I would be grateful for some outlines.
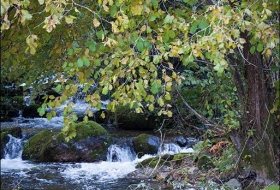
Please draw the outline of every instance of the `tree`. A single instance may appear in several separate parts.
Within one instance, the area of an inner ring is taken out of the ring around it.
[[[241,118],[240,127],[236,119],[240,115],[230,110],[232,97],[220,97],[224,113],[220,115],[223,119],[222,125],[226,126],[231,133],[231,138],[240,152],[242,160],[251,156],[250,163],[258,174],[270,179],[276,179],[277,169],[275,165],[275,156],[279,150],[279,137],[276,132],[279,128],[279,55],[277,47],[279,46],[278,1],[231,1],[226,0],[214,1],[198,1],[194,0],[172,1],[143,0],[123,1],[113,1],[109,0],[93,2],[87,0],[80,2],[69,0],[52,1],[48,0],[31,1],[27,0],[21,1],[4,1],[1,5],[1,77],[12,78],[20,77],[30,85],[34,86],[47,77],[52,77],[49,82],[59,81],[55,86],[55,90],[60,93],[61,97],[45,96],[45,102],[39,110],[40,115],[44,115],[47,107],[55,108],[65,102],[67,98],[77,93],[78,85],[83,85],[83,92],[88,93],[86,100],[91,106],[100,108],[102,96],[109,96],[111,100],[107,108],[114,111],[118,104],[129,105],[138,112],[157,110],[158,115],[166,115],[172,118],[172,106],[170,102],[173,94],[173,90],[184,83],[186,79],[177,68],[178,64],[182,65],[183,69],[199,69],[208,68],[204,71],[215,78],[217,84],[224,79],[235,83],[235,87],[227,89],[228,95],[237,92],[240,105]],[[73,123],[78,119],[73,113],[70,102],[64,111],[65,116],[64,120],[65,126],[63,130],[70,138],[76,133]],[[98,86],[96,91],[88,91],[92,85]],[[50,111],[47,115],[48,119],[56,114]],[[259,167],[259,158],[264,161]],[[234,81],[230,81],[230,76],[234,76]],[[26,42],[27,48],[21,49]],[[87,111],[88,116],[92,113]]]

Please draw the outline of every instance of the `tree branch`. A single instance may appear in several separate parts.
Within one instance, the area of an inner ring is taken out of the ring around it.
[[[206,125],[211,126],[217,125],[216,124],[208,120],[208,119],[201,115],[197,112],[188,104],[179,91],[177,86],[175,86],[176,91],[179,96],[182,100],[184,104],[190,112],[191,111],[199,120],[200,121]]]

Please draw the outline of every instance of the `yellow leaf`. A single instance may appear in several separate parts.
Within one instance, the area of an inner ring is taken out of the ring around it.
[[[97,27],[100,25],[100,22],[95,18],[93,21],[94,26]]]
[[[131,7],[131,11],[133,15],[141,15],[142,14],[143,6],[144,5],[132,5]]]
[[[107,12],[109,11],[109,7],[105,5],[103,5],[104,10]]]
[[[101,115],[100,115],[103,120],[105,117],[106,117],[104,112],[102,111]]]

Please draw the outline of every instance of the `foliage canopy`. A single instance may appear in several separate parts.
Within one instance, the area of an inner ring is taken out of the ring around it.
[[[233,85],[231,72],[233,67],[240,64],[251,64],[245,57],[243,53],[244,45],[249,44],[251,54],[261,53],[265,60],[270,61],[267,69],[273,70],[272,74],[279,72],[279,30],[277,10],[279,2],[275,0],[236,1],[230,0],[209,1],[187,0],[180,1],[136,0],[99,1],[49,0],[2,0],[1,5],[1,79],[9,81],[16,79],[18,83],[26,82],[26,87],[33,86],[37,89],[44,88],[47,79],[49,84],[54,84],[57,92],[62,94],[58,97],[45,95],[45,102],[39,110],[40,115],[45,115],[47,107],[55,108],[66,102],[68,98],[76,94],[81,84],[83,92],[88,94],[85,99],[92,107],[101,108],[101,100],[105,97],[110,97],[109,109],[114,111],[118,104],[129,105],[139,113],[148,110],[172,117],[172,98],[174,87],[195,87],[216,89],[219,83],[223,83],[220,93],[228,92],[220,98],[218,104],[222,104],[226,117],[234,118],[235,112],[230,112],[233,100],[236,100],[236,89]],[[71,113],[73,104],[69,103],[64,110],[65,122],[64,132],[70,136],[75,134],[75,129],[71,128],[78,117]],[[199,71],[202,78],[206,78],[203,83],[192,77],[192,73]],[[279,94],[272,111],[279,107]],[[213,110],[206,100],[205,102],[208,113]],[[225,120],[227,125],[237,126],[238,124]],[[56,112],[48,112],[47,117],[55,116]],[[96,90],[91,90],[91,86],[96,86]],[[275,81],[275,86],[279,86],[279,82]],[[229,59],[235,60],[233,65]],[[92,114],[89,108],[87,114]]]

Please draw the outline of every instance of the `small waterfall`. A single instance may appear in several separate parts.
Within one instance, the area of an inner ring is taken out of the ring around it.
[[[136,156],[132,151],[129,146],[121,146],[114,144],[108,148],[107,159],[108,162],[129,162],[135,159]]]
[[[164,143],[162,148],[163,149],[159,150],[158,154],[175,154],[181,152],[182,148],[178,145],[174,143]]]
[[[21,159],[23,148],[23,143],[22,139],[18,139],[18,138],[11,136],[13,135],[8,134],[9,138],[10,138],[8,143],[7,143],[5,148],[4,149],[4,159],[17,159],[15,158]]]

